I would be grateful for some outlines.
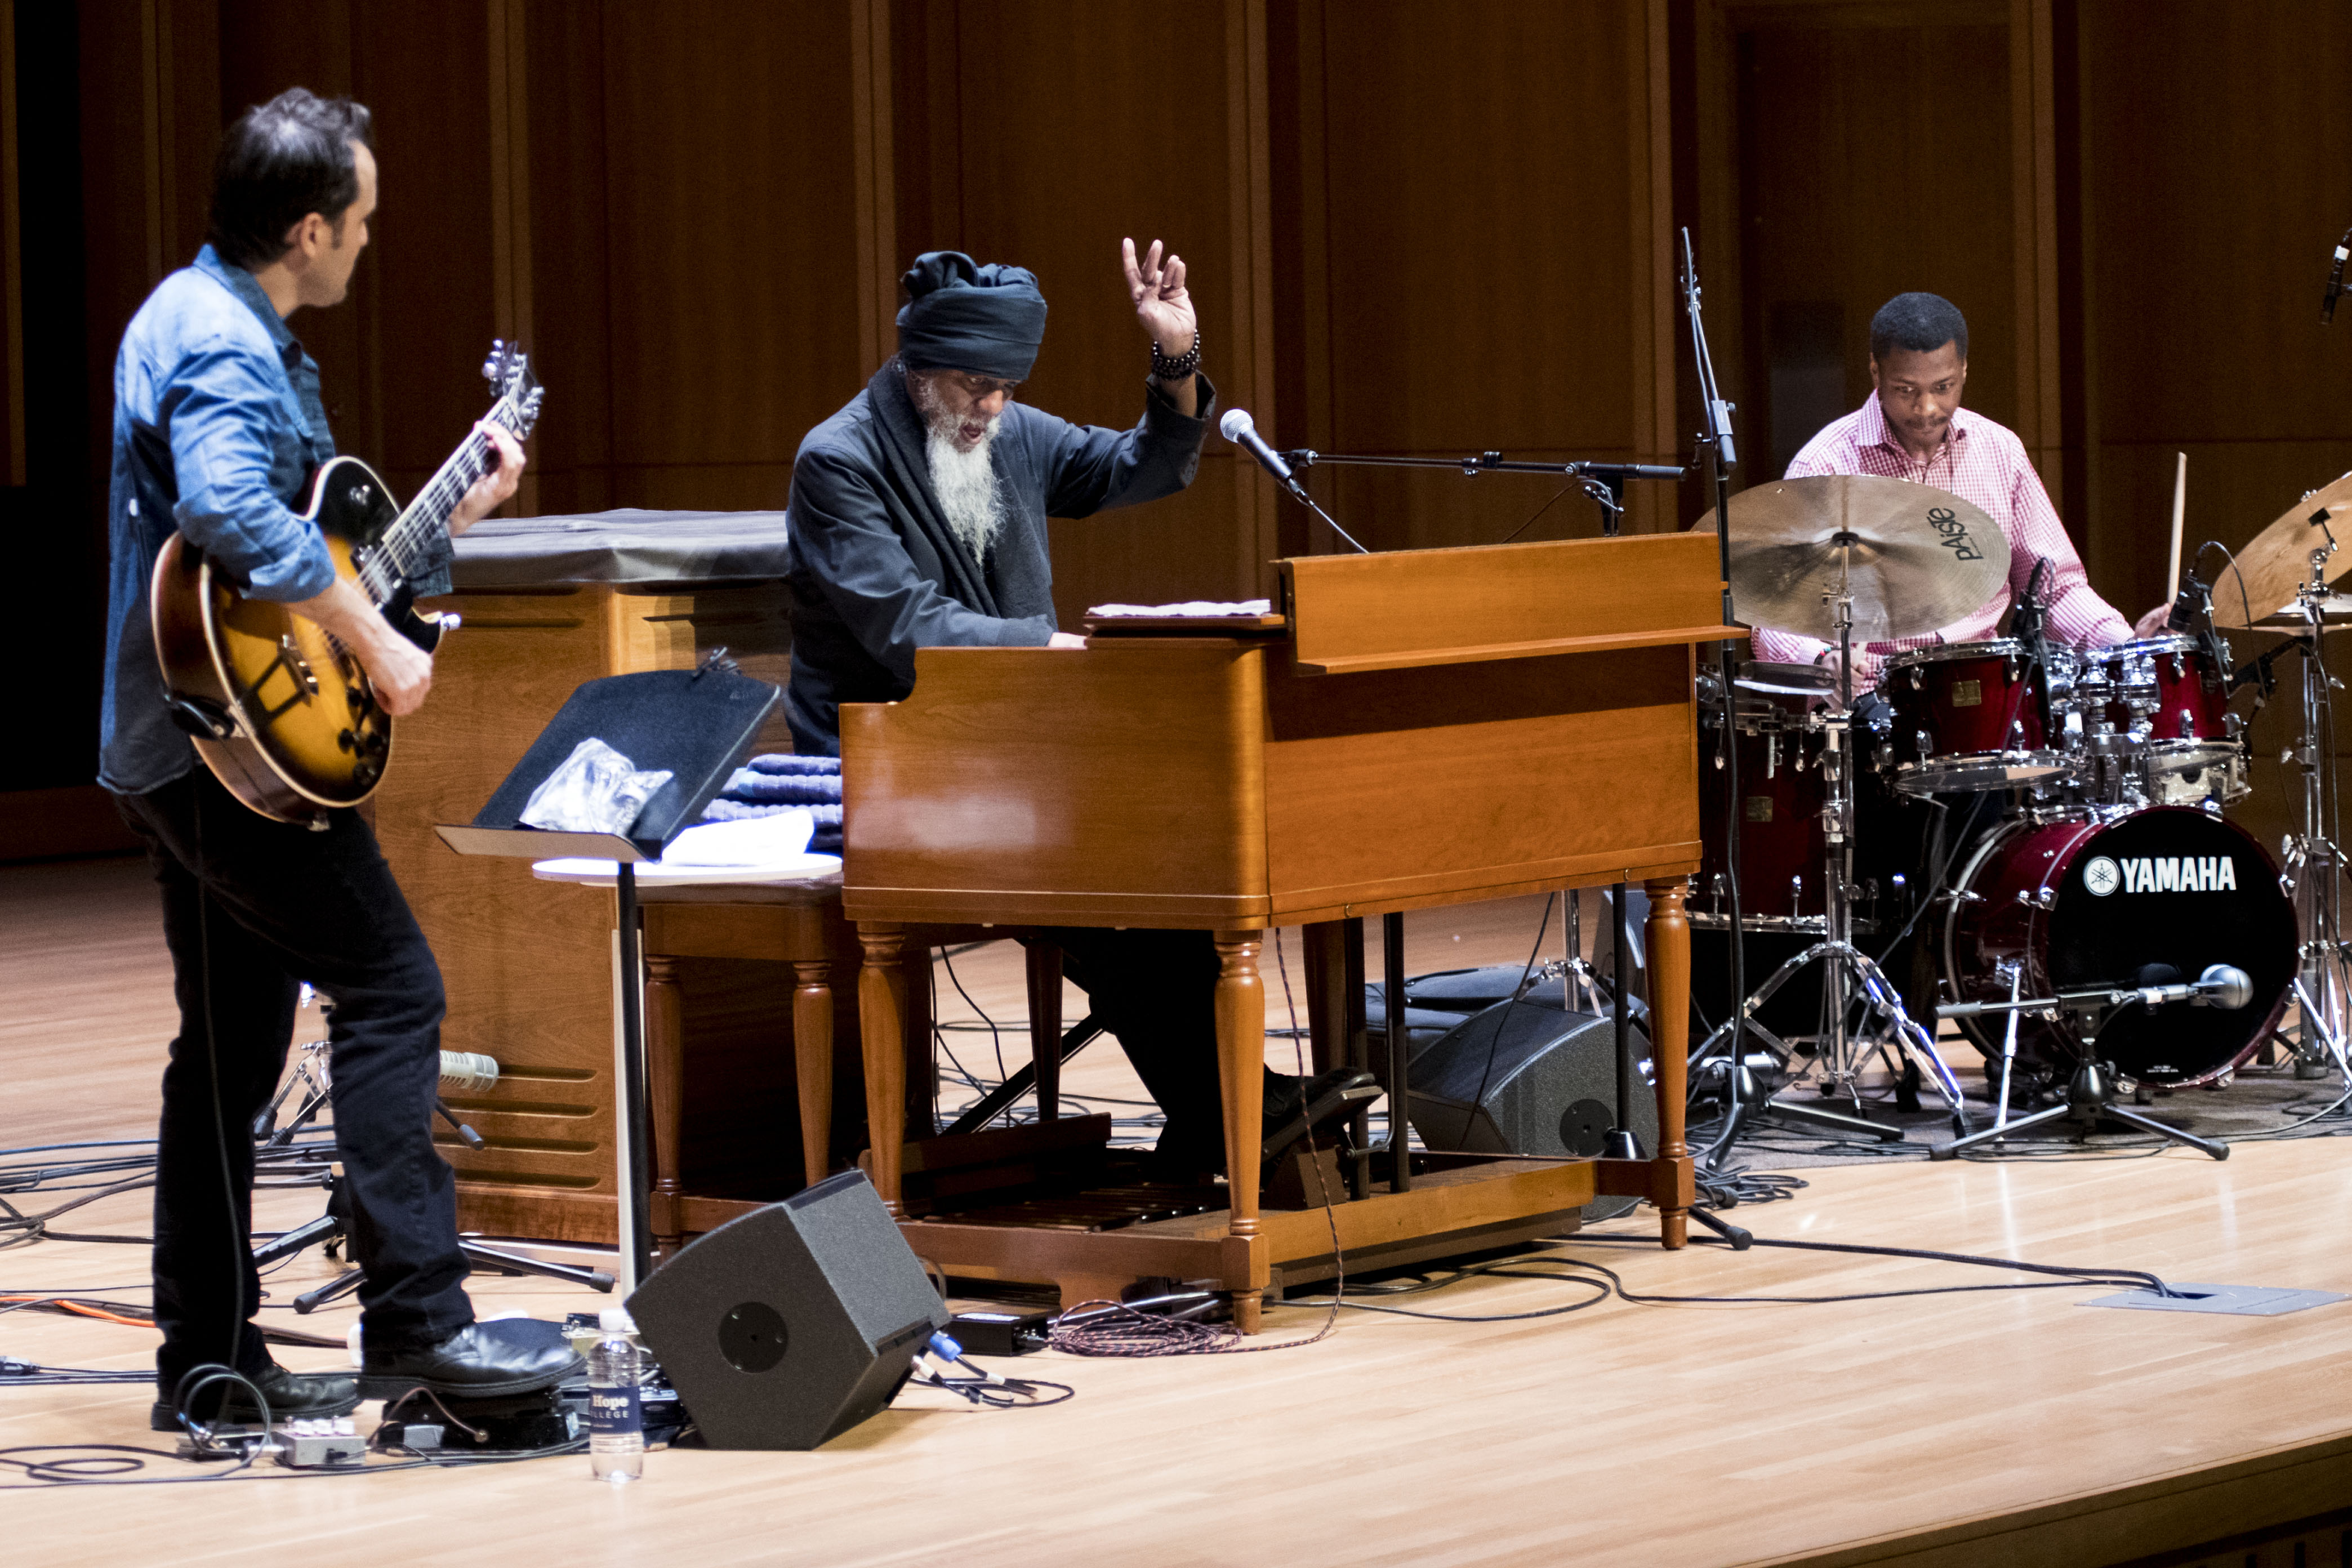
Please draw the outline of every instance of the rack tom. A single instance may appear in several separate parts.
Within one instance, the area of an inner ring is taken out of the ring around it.
[[[2067,773],[2067,758],[2051,746],[2045,727],[2042,675],[2021,641],[2004,639],[1928,647],[1899,654],[1888,661],[1881,689],[1894,710],[1891,731],[1895,789],[1911,795],[1994,791]]]
[[[2116,804],[2194,805],[2209,798],[2228,804],[2248,794],[2245,749],[2237,737],[2235,718],[2227,711],[2227,675],[2196,637],[2170,634],[2080,652],[2075,699],[2090,723],[2095,748],[2104,739],[2126,759],[2128,799]]]

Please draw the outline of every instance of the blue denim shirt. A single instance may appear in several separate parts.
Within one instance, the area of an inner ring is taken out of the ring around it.
[[[314,364],[248,271],[225,262],[206,245],[192,266],[169,275],[148,298],[127,328],[116,362],[110,503],[110,587],[99,783],[118,793],[143,794],[184,775],[196,761],[191,742],[168,718],[149,610],[150,578],[162,546],[175,528],[253,597],[289,603],[318,595],[333,583],[334,567],[320,529],[289,508],[315,468],[335,455]]]

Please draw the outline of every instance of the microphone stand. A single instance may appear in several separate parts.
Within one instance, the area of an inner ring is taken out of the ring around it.
[[[1683,466],[1584,461],[1551,462],[1506,459],[1500,452],[1491,450],[1462,458],[1383,455],[1337,455],[1301,448],[1285,452],[1282,457],[1296,468],[1325,465],[1451,469],[1473,479],[1483,473],[1522,473],[1570,478],[1578,481],[1587,496],[1601,508],[1604,537],[1617,537],[1622,521],[1622,485],[1629,479],[1681,480],[1687,471]]]
[[[1743,1038],[1748,1023],[1739,870],[1742,803],[1737,734],[1737,663],[1733,641],[1717,644],[1721,751],[1718,763],[1726,771],[1726,887],[1730,1016],[1717,1033],[1728,1037],[1723,1131],[1700,1158],[1700,1164],[1721,1173],[1728,1152],[1758,1115],[1780,1117],[1834,1131],[1888,1139],[1901,1134],[1862,1119],[1776,1100],[1749,1076]],[[1701,316],[1701,293],[1687,227],[1681,231],[1682,284],[1705,424],[1697,437],[1714,493],[1725,625],[1738,625],[1731,580],[1729,476],[1738,460],[1730,416],[1737,406],[1722,399]],[[1689,1211],[1710,1227],[1727,1233],[1729,1228],[1701,1206]],[[1842,696],[1850,693],[1850,678],[1842,681]],[[1699,1052],[1704,1057],[1714,1037]]]
[[[2220,1141],[2201,1138],[2117,1103],[2116,1069],[2097,1058],[2096,1040],[2106,1022],[2135,1003],[2153,1007],[2168,999],[2188,1000],[2192,1005],[2209,999],[2201,994],[2183,998],[2151,998],[2151,989],[2100,986],[2066,992],[2047,997],[1942,1005],[1936,1009],[1939,1018],[2008,1013],[2013,1016],[2034,1012],[2053,1019],[2061,1008],[2074,1015],[2081,1052],[2063,1102],[2014,1120],[2000,1119],[1992,1126],[1929,1148],[1931,1160],[1949,1160],[1979,1144],[1997,1142],[2037,1125],[2064,1120],[2077,1123],[2077,1142],[2087,1138],[2104,1117],[2202,1152],[2218,1161],[2228,1159],[2230,1146]],[[2209,1005],[2242,1007],[2244,1002],[2213,999]]]

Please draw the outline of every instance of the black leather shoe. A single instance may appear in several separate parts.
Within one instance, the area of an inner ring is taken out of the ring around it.
[[[339,1416],[353,1413],[361,1400],[355,1380],[346,1376],[295,1373],[273,1363],[252,1379],[268,1402],[271,1422]],[[260,1414],[252,1393],[241,1384],[222,1381],[199,1388],[192,1402],[194,1418],[208,1424],[259,1425]],[[183,1430],[171,1398],[157,1399],[151,1407],[151,1428],[161,1433]]]
[[[1379,1098],[1382,1092],[1371,1072],[1341,1067],[1304,1081],[1294,1110],[1280,1124],[1268,1118],[1261,1159],[1270,1159],[1314,1129],[1339,1116],[1351,1114],[1360,1106]]]
[[[470,1324],[436,1345],[397,1351],[365,1350],[358,1384],[362,1398],[393,1399],[419,1387],[452,1396],[494,1397],[523,1394],[551,1386],[584,1369],[583,1361],[571,1348],[558,1325],[535,1320],[512,1319]]]

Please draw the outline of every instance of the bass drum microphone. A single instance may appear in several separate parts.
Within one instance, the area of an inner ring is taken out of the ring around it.
[[[2223,963],[2207,966],[2195,983],[2178,983],[2177,973],[2168,965],[2151,965],[2141,973],[2141,984],[2127,992],[2150,1009],[2175,1002],[2233,1011],[2242,1009],[2252,1002],[2254,988],[2252,978],[2244,970]]]

